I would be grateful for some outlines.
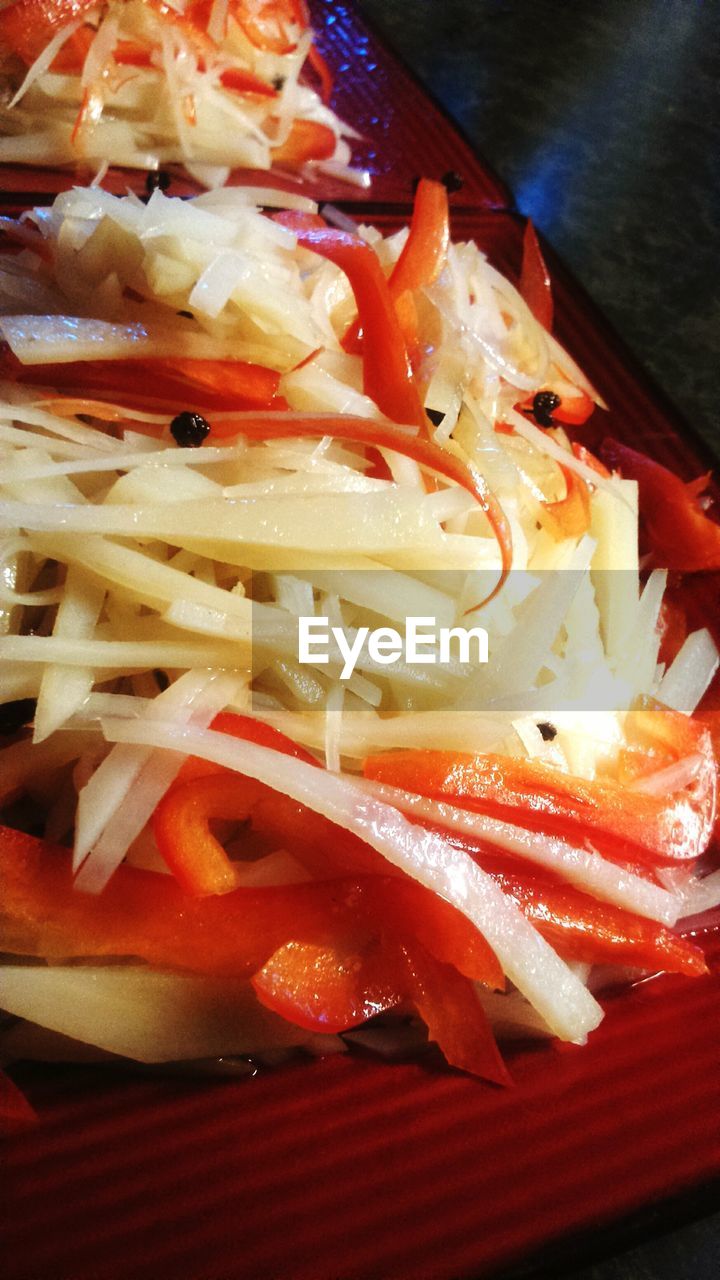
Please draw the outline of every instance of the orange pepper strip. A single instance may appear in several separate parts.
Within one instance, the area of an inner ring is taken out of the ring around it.
[[[475,756],[442,751],[402,750],[368,757],[364,766],[365,777],[437,800],[450,800],[463,808],[519,822],[525,829],[543,831],[582,841],[590,837],[601,852],[620,863],[639,862],[652,866],[695,859],[704,852],[712,831],[715,809],[716,773],[709,732],[694,721],[695,750],[703,762],[692,788],[663,798],[633,790],[606,779],[591,781],[565,775],[545,764],[493,754]]]
[[[227,68],[220,74],[220,81],[223,87],[229,90],[243,94],[271,98],[278,97],[278,92],[272,85],[262,80],[251,72],[241,68]]]
[[[268,408],[274,403],[281,374],[272,369],[240,361],[175,358],[152,358],[82,361],[61,364],[23,365],[7,352],[2,357],[2,373],[24,384],[56,387],[77,395],[115,401],[122,399],[124,407],[144,409],[167,408],[172,412],[186,410],[208,412],[257,407]]]
[[[486,1017],[471,982],[450,965],[438,960],[419,942],[408,937],[399,943],[383,939],[360,948],[349,942],[340,949],[289,944],[277,951],[251,982],[261,1002],[290,1021],[312,1031],[341,1031],[364,1022],[368,1017],[410,1000],[428,1027],[429,1038],[437,1042],[449,1064],[496,1083],[506,1084],[510,1081]]]
[[[447,189],[442,183],[422,178],[418,184],[408,238],[390,276],[390,290],[394,299],[398,299],[408,290],[414,291],[433,283],[438,277],[445,263],[449,244],[449,214]]]
[[[553,502],[544,503],[544,514],[541,518],[555,539],[559,541],[565,538],[582,536],[590,527],[590,491],[585,481],[572,470],[561,465],[561,469],[566,483],[566,493],[563,499]]]
[[[403,1000],[402,984],[398,974],[391,974],[383,948],[377,939],[359,941],[351,935],[336,945],[289,942],[278,949],[252,979],[251,984],[260,1002],[288,1021],[308,1031],[335,1034],[356,1027],[375,1015],[398,1006]]]
[[[27,66],[31,65],[47,45],[56,30],[69,23],[82,14],[97,7],[97,0],[16,0],[0,11],[0,44],[17,54]]]
[[[270,140],[273,163],[295,168],[311,160],[330,159],[334,153],[336,146],[336,135],[330,127],[317,121],[295,119],[285,141],[276,147]]]
[[[69,851],[8,828],[0,827],[0,950],[49,958],[129,956],[156,966],[220,976],[250,977],[280,945],[292,938],[317,942],[332,939],[346,911],[344,900],[354,881],[338,880],[253,889],[242,888],[220,896],[197,899],[186,894],[172,877],[121,865],[101,895],[90,895],[75,890]]]
[[[423,178],[417,188],[408,238],[388,280],[388,286],[406,343],[412,352],[417,343],[417,313],[411,293],[436,281],[446,260],[449,241],[449,215],[447,190],[442,183]],[[344,350],[354,353],[361,350],[361,319],[359,315],[349,328],[343,340]]]
[[[523,253],[519,289],[521,295],[538,322],[548,331],[552,330],[553,316],[553,303],[550,277],[533,223],[528,220],[526,224],[523,239]]]
[[[378,259],[372,247],[357,236],[331,228],[318,228],[298,232],[298,242],[306,248],[331,261],[347,275],[354,293],[363,334],[363,357],[364,391],[393,422],[425,426],[425,417],[413,379],[406,348],[387,282]]]

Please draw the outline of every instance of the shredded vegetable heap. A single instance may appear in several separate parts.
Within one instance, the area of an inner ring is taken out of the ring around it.
[[[110,164],[150,170],[178,162],[205,187],[222,185],[234,168],[322,171],[362,184],[363,174],[349,168],[350,150],[344,138],[353,134],[328,107],[333,78],[314,43],[304,0],[108,0],[15,0],[0,11],[0,67],[6,87],[0,112],[0,160],[38,165],[79,165],[99,170]]]
[[[719,876],[707,859],[715,817],[714,716],[694,714],[719,665],[710,633],[689,630],[668,587],[662,525],[652,518],[663,493],[674,493],[673,549],[689,569],[717,566],[718,531],[693,486],[620,444],[606,466],[577,439],[599,396],[551,333],[551,300],[540,252],[530,228],[519,290],[471,243],[450,243],[445,189],[421,181],[411,226],[387,237],[336,216],[331,226],[300,196],[271,211],[268,192],[224,188],[187,201],[76,189],[18,222],[2,221],[6,249],[0,270],[0,682],[5,746],[0,752],[0,932],[5,1056],[97,1051],[151,1062],[343,1049],[353,1036],[386,1046],[420,1025],[453,1065],[495,1081],[507,1078],[494,1036],[546,1034],[581,1043],[603,1017],[594,992],[610,974],[705,973],[703,953],[676,925],[719,902]],[[340,649],[301,662],[298,619],[324,620],[355,641],[364,630],[402,626],[410,615],[486,629],[490,661],[466,654],[432,666],[384,662],[362,647],[349,675]],[[639,558],[638,492],[648,540]]]

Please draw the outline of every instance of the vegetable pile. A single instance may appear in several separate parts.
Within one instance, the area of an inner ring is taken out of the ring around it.
[[[451,1064],[498,1083],[508,1077],[493,1034],[550,1035],[581,1044],[603,1017],[595,992],[608,978],[664,971],[698,977],[706,960],[677,924],[720,902],[719,876],[707,859],[716,813],[715,722],[694,715],[719,665],[708,631],[687,632],[670,609],[655,495],[680,485],[692,515],[683,528],[688,570],[719,567],[709,532],[717,528],[690,487],[630,449],[600,461],[574,437],[600,398],[551,333],[551,299],[537,242],[529,231],[519,289],[497,272],[474,243],[450,243],[445,189],[421,181],[411,226],[385,238],[371,228],[328,224],[305,197],[226,187],[183,202],[156,191],[148,202],[78,188],[18,222],[2,220],[8,250],[0,267],[0,668],[4,746],[0,752],[0,948],[4,954],[2,1007],[15,1019],[0,1039],[5,1055],[99,1051],[151,1062],[343,1049],[352,1034],[385,1037],[417,1018]],[[325,617],[354,636],[365,626],[402,626],[409,615],[485,627],[491,661],[383,665],[362,652],[351,678],[341,679],[342,660],[299,662],[298,617]],[[638,483],[649,556],[639,557]]]
[[[0,65],[8,91],[0,115],[0,161],[38,165],[72,165],[103,172],[109,164],[153,171],[178,162],[204,187],[221,186],[235,168],[325,173],[364,185],[367,175],[350,167],[349,130],[328,106],[333,84],[331,73],[314,43],[305,0],[100,0],[14,0],[0,11]]]

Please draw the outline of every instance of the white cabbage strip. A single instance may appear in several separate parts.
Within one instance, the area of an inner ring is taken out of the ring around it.
[[[167,789],[174,780],[180,764],[177,758],[142,747],[116,746],[108,755],[79,794],[73,861],[78,887],[88,891],[99,892],[122,861],[131,843],[142,830]],[[217,712],[225,706],[235,692],[236,682],[205,673],[189,672],[151,702],[145,712],[145,718],[153,719],[172,714],[179,725],[188,722],[204,727],[209,724]]]

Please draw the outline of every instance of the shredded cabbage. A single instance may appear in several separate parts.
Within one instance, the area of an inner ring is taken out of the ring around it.
[[[233,169],[280,170],[303,173],[324,172],[354,184],[369,185],[368,174],[351,166],[350,141],[355,135],[326,104],[325,84],[318,85],[315,70],[319,57],[300,5],[287,5],[284,16],[275,4],[269,15],[253,0],[216,0],[212,6],[181,5],[176,12],[147,0],[103,0],[61,27],[43,32],[41,16],[27,19],[39,26],[33,41],[28,35],[13,62],[14,48],[2,50],[15,91],[7,107],[0,109],[0,160],[41,165],[120,166],[151,170],[178,163],[203,187],[223,186]],[[29,47],[40,50],[27,67]]]

